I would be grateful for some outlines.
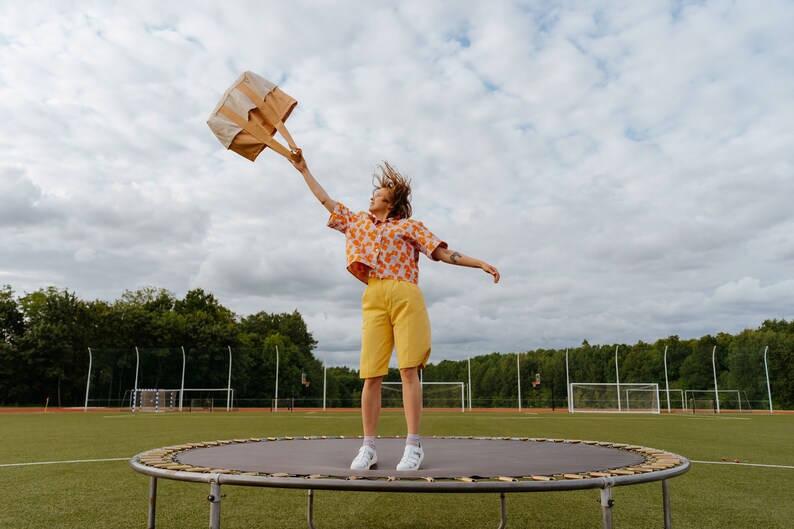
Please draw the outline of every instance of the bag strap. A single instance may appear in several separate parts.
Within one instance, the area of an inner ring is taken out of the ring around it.
[[[221,106],[219,112],[231,120],[244,130],[259,140],[279,154],[289,159],[294,159],[296,155],[277,141],[259,126],[246,120],[225,106]]]
[[[252,102],[256,104],[265,117],[278,131],[287,142],[290,148],[294,151],[299,150],[295,143],[283,122],[278,116],[273,108],[268,104],[267,99],[261,100],[251,88],[241,82],[237,87],[240,91],[248,97]]]

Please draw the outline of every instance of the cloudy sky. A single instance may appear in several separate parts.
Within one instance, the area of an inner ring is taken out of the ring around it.
[[[374,165],[386,159],[414,180],[414,215],[457,250],[495,264],[503,275],[497,286],[483,272],[421,260],[421,281],[434,327],[434,361],[487,353],[598,343],[650,341],[673,334],[686,338],[756,327],[766,318],[794,318],[794,3],[787,1],[502,2],[362,1],[55,1],[0,3],[0,280],[20,295],[50,285],[71,290],[84,299],[116,300],[125,290],[151,285],[182,295],[191,288],[204,288],[237,313],[301,311],[331,364],[357,364],[362,285],[344,270],[344,237],[326,227],[327,215],[288,162],[268,150],[254,163],[223,149],[205,122],[224,89],[246,69],[274,82],[300,102],[287,124],[317,177],[334,198],[357,210],[367,208]]]

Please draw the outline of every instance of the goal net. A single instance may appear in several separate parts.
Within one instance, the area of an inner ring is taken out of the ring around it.
[[[423,408],[460,408],[461,412],[465,412],[465,384],[462,382],[426,382],[422,381],[422,386]],[[397,408],[403,406],[402,399],[402,382],[388,382],[384,381],[382,384],[382,406],[389,408]]]
[[[295,398],[281,398],[277,399],[273,398],[275,399],[271,399],[271,412],[284,411],[292,412],[295,406]]]
[[[235,411],[234,389],[202,389],[187,388],[183,389],[137,389],[131,391],[131,412],[166,412],[189,411]]]
[[[183,410],[194,412],[195,411],[236,411],[239,409],[236,404],[235,397],[235,390],[231,388],[186,388],[182,391],[181,400]]]
[[[749,403],[745,393],[744,398],[739,390],[729,389],[724,390],[685,390],[685,400],[687,409],[694,413],[700,412],[715,413],[731,411],[736,412],[749,411]]]
[[[170,412],[179,411],[179,389],[137,389],[132,392],[131,403],[131,412]]]
[[[569,388],[569,411],[573,413],[582,412],[623,413],[660,413],[660,404],[658,383],[570,383]]]

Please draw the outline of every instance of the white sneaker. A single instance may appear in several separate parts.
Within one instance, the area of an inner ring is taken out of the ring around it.
[[[350,469],[355,470],[369,470],[371,466],[375,465],[378,460],[375,449],[368,446],[362,446],[360,449],[358,454],[351,464]]]
[[[397,465],[396,470],[401,471],[409,471],[418,470],[424,458],[424,452],[421,446],[406,445],[403,456],[399,464]]]

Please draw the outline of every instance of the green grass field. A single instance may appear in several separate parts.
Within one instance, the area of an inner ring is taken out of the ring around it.
[[[127,458],[147,449],[186,442],[243,437],[315,435],[360,435],[360,418],[358,412],[296,413],[136,414],[135,413],[0,413],[0,493],[5,502],[0,512],[0,529],[56,528],[145,528],[149,478],[130,469],[127,460],[14,466],[21,463]],[[674,529],[794,528],[794,415],[596,415],[426,412],[423,418],[423,435],[521,436],[587,439],[638,444],[676,452],[694,461],[721,462],[721,458],[775,467],[694,463],[688,473],[670,481]],[[391,494],[317,491],[315,497],[315,523],[318,529],[333,527],[370,528],[497,527],[499,518],[498,494]],[[570,492],[507,494],[508,528],[601,528],[598,490]],[[258,527],[306,527],[306,491],[225,486],[221,520],[224,529]],[[208,485],[162,480],[158,481],[157,528],[208,527]],[[614,489],[616,529],[663,527],[660,482]],[[402,435],[405,429],[401,413],[383,412],[380,435]]]

